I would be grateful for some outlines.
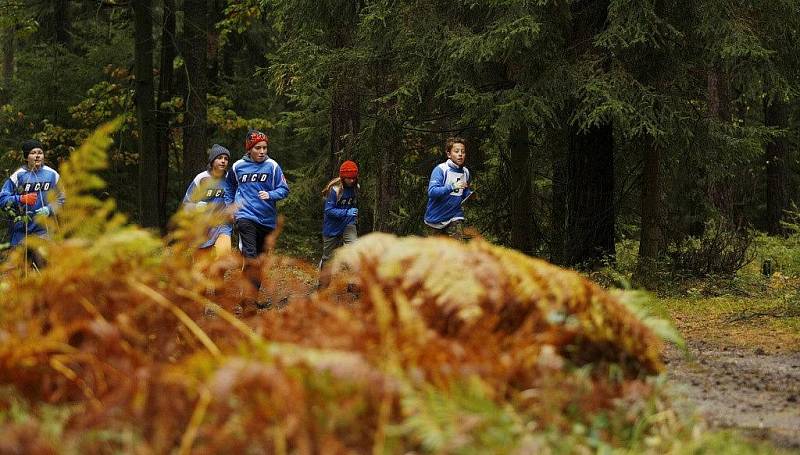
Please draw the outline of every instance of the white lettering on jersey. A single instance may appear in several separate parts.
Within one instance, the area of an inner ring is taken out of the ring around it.
[[[252,174],[242,174],[240,181],[242,183],[250,183],[257,182],[261,183],[266,182],[269,178],[271,174],[267,173],[254,173]]]
[[[29,182],[19,188],[19,193],[21,194],[33,192],[48,191],[51,187],[51,182]]]
[[[205,197],[206,199],[217,198],[222,197],[224,194],[224,189],[212,188],[206,191]]]

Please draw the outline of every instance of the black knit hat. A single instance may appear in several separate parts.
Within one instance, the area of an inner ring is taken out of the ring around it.
[[[215,159],[221,155],[226,155],[230,158],[231,155],[228,149],[218,144],[213,144],[209,152],[208,164],[212,164]]]
[[[38,148],[44,150],[43,144],[39,141],[35,139],[31,139],[23,142],[21,146],[23,154],[26,159],[32,150]]]

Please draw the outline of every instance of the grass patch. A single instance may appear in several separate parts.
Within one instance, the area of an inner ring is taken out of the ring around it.
[[[693,454],[697,455],[704,454],[752,455],[781,454],[796,453],[785,450],[778,449],[771,445],[766,443],[748,440],[736,433],[731,431],[710,431],[703,434],[694,440],[687,444],[679,444],[674,453],[679,454]]]
[[[768,297],[746,298],[730,296],[707,298],[693,297],[653,299],[649,304],[651,312],[662,317],[670,319],[688,340],[699,339],[712,343],[730,345],[745,348],[759,348],[782,352],[800,350],[800,315],[794,309],[796,304],[782,297]]]
[[[742,298],[727,296],[708,298],[655,298],[649,303],[651,312],[662,317],[669,318],[678,329],[688,340],[701,339],[705,341],[751,349],[760,348],[771,351],[795,351],[800,349],[800,315],[792,312],[791,304],[780,298]]]
[[[732,276],[681,277],[672,275],[662,270],[653,298],[638,301],[651,314],[671,321],[687,340],[700,339],[711,342],[740,347],[787,351],[800,350],[800,257],[800,236],[795,232],[787,238],[773,237],[761,234],[757,235],[753,244],[755,258]],[[586,275],[608,288],[630,288],[637,261],[638,241],[629,239],[618,242],[616,261]],[[769,261],[770,275],[764,276],[762,268],[765,261]]]

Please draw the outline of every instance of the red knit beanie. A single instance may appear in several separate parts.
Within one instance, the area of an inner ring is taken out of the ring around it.
[[[269,141],[268,137],[265,133],[255,130],[251,130],[246,134],[245,146],[245,150],[249,151],[251,149],[258,143],[262,141],[266,142],[268,145]]]
[[[354,161],[347,160],[341,164],[339,171],[340,178],[350,178],[354,179],[358,177],[359,170],[357,165]]]

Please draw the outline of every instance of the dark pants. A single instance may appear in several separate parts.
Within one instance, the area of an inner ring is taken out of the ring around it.
[[[265,251],[265,242],[266,238],[274,229],[259,224],[250,220],[240,219],[235,222],[238,232],[241,251],[245,259],[244,270],[245,275],[257,290],[261,288],[261,274],[259,268],[253,266],[252,261]]]
[[[324,268],[325,263],[331,258],[335,250],[344,245],[348,245],[353,243],[358,239],[357,228],[355,224],[349,224],[340,236],[332,237],[323,236],[323,250],[322,257],[319,263],[320,275],[318,283],[318,288],[324,288],[328,286],[330,282],[331,276],[328,270]],[[351,286],[348,283],[348,290]]]
[[[353,243],[358,239],[357,228],[355,224],[349,224],[340,236],[332,237],[327,237],[323,236],[323,248],[322,257],[319,266],[320,270],[324,265],[332,256],[334,251],[338,248],[344,245],[348,245]]]
[[[463,223],[461,220],[457,220],[450,223],[446,226],[441,229],[437,229],[430,226],[426,225],[427,231],[427,236],[448,236],[457,240],[463,241],[469,239],[464,233],[463,227]]]
[[[246,258],[256,258],[265,251],[265,239],[274,229],[259,224],[250,220],[241,219],[236,221],[236,226],[238,230],[242,255]]]
[[[33,249],[27,249],[26,253],[29,260],[36,270],[41,270],[46,266],[47,262],[41,254],[37,251]]]

